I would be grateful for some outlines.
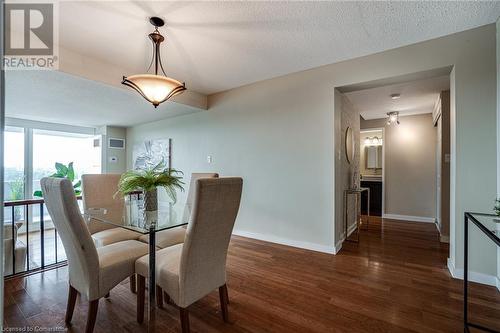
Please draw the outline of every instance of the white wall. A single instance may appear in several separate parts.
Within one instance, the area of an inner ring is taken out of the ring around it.
[[[433,125],[431,114],[404,117],[400,117],[400,125],[387,127],[385,133],[385,182],[384,186],[386,199],[385,203],[385,214],[423,217],[432,221],[436,218],[436,129]]]
[[[296,242],[300,246],[327,251],[333,251],[333,185],[333,87],[328,87],[315,91],[308,90],[290,97],[290,91],[300,91],[307,85],[304,81],[290,82],[277,82],[270,80],[210,97],[210,111],[189,115],[127,129],[127,153],[130,160],[133,145],[147,138],[173,138],[172,167],[183,171],[187,177],[193,172],[217,172],[224,176],[242,176],[244,180],[242,201],[235,229],[239,232],[277,241]],[[330,106],[330,112],[324,112],[324,108],[314,107],[311,103]],[[212,156],[212,164],[207,163],[207,155]]]
[[[102,144],[101,151],[101,157],[102,173],[122,173],[126,170],[127,162],[126,149],[110,148],[109,145],[109,138],[120,139],[124,139],[126,142],[126,128],[113,126],[104,126],[100,128],[98,133],[102,135],[101,144]]]
[[[236,229],[278,241],[289,241],[301,246],[326,250],[334,248],[334,159],[338,127],[334,118],[334,88],[384,78],[403,75],[453,65],[452,80],[452,126],[456,128],[456,147],[452,147],[452,179],[455,183],[452,222],[455,226],[450,255],[453,266],[462,267],[463,215],[464,210],[490,211],[492,199],[496,193],[496,95],[495,24],[483,27],[409,46],[263,81],[210,96],[209,111],[137,126],[127,130],[127,145],[130,149],[134,143],[150,137],[173,137],[173,165],[188,174],[194,171],[218,171],[224,176],[237,175],[244,177],[244,192]],[[474,269],[490,274],[496,258],[482,257],[480,264],[475,263]],[[213,164],[207,164],[206,156],[213,155]],[[131,148],[127,157],[131,159]]]

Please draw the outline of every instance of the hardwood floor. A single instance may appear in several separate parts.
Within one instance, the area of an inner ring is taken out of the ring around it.
[[[359,244],[345,243],[340,253],[336,256],[278,245],[240,237],[232,237],[228,258],[229,323],[224,323],[220,311],[218,290],[189,307],[191,332],[462,332],[462,282],[451,278],[446,268],[449,246],[439,243],[435,226],[431,224],[373,220],[368,230],[362,230]],[[65,267],[24,278],[7,281],[5,297],[5,326],[10,327],[38,326],[63,329],[67,297],[67,268]],[[100,302],[95,332],[141,332],[147,330],[147,325],[136,323],[136,296],[130,292],[127,280],[112,291],[110,298]],[[474,285],[471,303],[471,317],[482,323],[495,326],[500,330],[500,293],[493,287]],[[159,332],[180,332],[179,314],[176,308],[166,304],[157,316]],[[69,332],[83,332],[87,313],[86,302],[78,298]]]

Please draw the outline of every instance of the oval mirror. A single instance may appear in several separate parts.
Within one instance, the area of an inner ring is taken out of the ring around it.
[[[346,128],[345,139],[345,151],[347,160],[350,165],[353,160],[354,156],[354,135],[353,131],[351,127]]]

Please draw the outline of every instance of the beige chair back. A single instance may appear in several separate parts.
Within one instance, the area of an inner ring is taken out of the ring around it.
[[[69,271],[69,283],[77,290],[88,298],[99,293],[98,292],[99,262],[96,248],[79,209],[73,187],[71,183],[68,179],[60,178],[49,178],[41,179],[41,186],[48,211],[62,241],[68,261]]]
[[[186,306],[226,283],[226,256],[233,228],[240,204],[243,182],[242,178],[233,178],[203,178],[196,181],[194,200],[194,207],[190,222],[187,228],[186,236],[182,252],[179,276],[180,298],[180,306]]]
[[[189,188],[184,211],[183,220],[184,221],[188,221],[192,212],[195,193],[196,183],[197,180],[203,178],[217,178],[219,177],[218,173],[192,173],[191,176]]]
[[[84,212],[92,208],[102,208],[106,209],[106,219],[114,222],[115,223],[123,223],[124,203],[123,199],[120,195],[114,196],[118,189],[118,185],[121,175],[119,174],[86,174],[82,176],[82,195]],[[91,219],[88,225],[89,230],[91,234],[108,229],[114,228],[115,226],[92,219]]]

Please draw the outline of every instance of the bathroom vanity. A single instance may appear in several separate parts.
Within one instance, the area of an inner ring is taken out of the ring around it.
[[[362,176],[361,181],[361,187],[370,189],[370,216],[382,216],[382,198],[383,194],[382,189],[382,176]],[[361,211],[363,215],[367,214],[367,206],[368,200],[366,191],[362,195],[362,200]]]

